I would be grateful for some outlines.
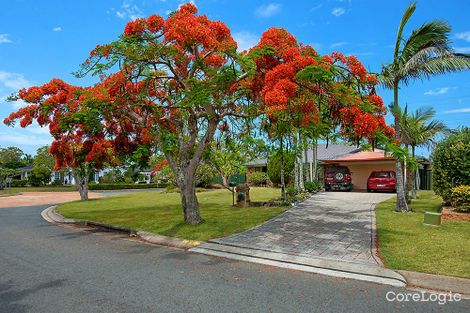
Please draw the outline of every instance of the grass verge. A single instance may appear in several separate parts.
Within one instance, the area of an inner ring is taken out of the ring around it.
[[[58,207],[58,212],[68,218],[79,220],[87,220],[152,232],[168,236],[197,240],[206,240],[221,237],[240,232],[255,226],[283,212],[285,208],[277,207],[235,208],[231,207],[232,199],[231,193],[226,190],[216,190],[198,193],[202,218],[206,221],[202,224],[193,226],[184,224],[179,193],[165,193],[157,192],[135,193],[112,197],[94,199],[84,202],[78,201],[65,204]],[[250,189],[250,196],[252,201],[266,201],[278,198],[280,194],[279,189],[269,188],[255,188]]]
[[[410,213],[394,213],[396,198],[392,198],[377,205],[376,210],[377,229],[379,240],[380,252],[386,265],[391,268],[470,278],[470,249],[468,242],[470,231],[470,223],[463,221],[445,221],[440,227],[427,226],[423,225],[424,211],[438,211],[441,207],[442,200],[431,191],[419,191],[417,200],[412,200],[411,207],[414,211]]]
[[[12,190],[14,189],[6,188],[8,189],[4,189],[0,190],[0,195],[5,195],[14,194],[18,192],[19,191]]]

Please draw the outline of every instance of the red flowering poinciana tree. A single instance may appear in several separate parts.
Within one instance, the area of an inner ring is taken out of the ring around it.
[[[252,81],[251,87],[263,103],[266,114],[275,122],[280,115],[288,115],[295,127],[300,128],[315,127],[320,121],[329,125],[329,132],[334,131],[338,126],[343,137],[357,141],[364,138],[372,142],[378,134],[390,136],[394,130],[386,124],[384,118],[386,111],[381,98],[375,94],[374,86],[378,83],[375,77],[368,74],[363,65],[353,56],[346,57],[340,53],[336,52],[322,57],[318,55],[312,47],[299,44],[295,38],[284,29],[271,28],[262,35],[260,43],[250,51],[257,65],[257,71]]]
[[[115,121],[114,125],[136,125],[132,136],[143,135],[149,147],[153,145],[154,149],[164,153],[180,190],[185,223],[197,224],[202,222],[195,190],[195,173],[206,148],[211,143],[219,125],[225,125],[228,118],[245,116],[244,103],[245,91],[238,84],[246,76],[241,71],[240,57],[236,51],[237,46],[228,29],[222,22],[209,20],[205,15],[197,15],[197,8],[191,4],[185,4],[166,19],[156,15],[129,22],[119,40],[96,48],[91,53],[90,57],[82,66],[81,75],[91,72],[102,75],[103,82],[95,87],[95,100],[88,103],[96,109],[93,114]],[[105,72],[119,65],[119,72],[112,74]],[[122,136],[123,132],[116,128],[113,132],[116,136]]]
[[[103,127],[95,127],[101,125],[100,121],[86,122],[88,108],[83,103],[87,88],[72,86],[58,79],[54,79],[43,85],[20,90],[17,97],[30,105],[20,109],[16,112],[12,113],[4,120],[4,124],[11,125],[18,119],[21,127],[28,127],[34,120],[41,126],[49,126],[50,132],[54,139],[49,150],[55,159],[55,170],[66,168],[71,168],[82,200],[88,200],[88,183],[89,177],[93,170],[101,168],[104,163],[113,164],[113,142],[105,138]]]
[[[363,65],[353,56],[346,57],[337,52],[321,57],[312,47],[299,44],[295,38],[284,29],[272,28],[263,34],[259,43],[249,53],[256,63],[257,70],[250,82],[253,93],[262,103],[262,107],[272,125],[271,130],[276,132],[282,148],[282,138],[287,135],[292,138],[298,159],[295,165],[295,183],[297,188],[303,190],[303,163],[300,158],[300,150],[305,147],[306,137],[316,140],[320,135],[327,136],[337,133],[347,139],[358,143],[364,139],[375,144],[393,134],[393,129],[386,125],[384,118],[386,112],[381,98],[375,94],[374,86],[378,83],[375,77],[368,74]],[[282,194],[285,198],[284,192],[283,175],[281,174]]]

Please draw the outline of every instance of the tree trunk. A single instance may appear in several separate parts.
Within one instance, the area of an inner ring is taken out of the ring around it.
[[[298,142],[300,147],[298,155],[299,155],[298,159],[299,165],[299,189],[300,191],[304,191],[305,190],[304,185],[304,163],[302,155],[303,147],[303,139],[301,134],[299,131],[299,140]]]
[[[417,170],[416,169],[412,171],[412,175],[411,180],[412,180],[411,193],[411,198],[416,200],[417,196],[416,173]],[[413,144],[411,148],[412,150],[412,154],[413,160],[415,157],[415,147]]]
[[[191,225],[195,225],[199,224],[203,222],[203,220],[200,215],[199,203],[196,194],[196,188],[194,179],[189,177],[185,175],[184,179],[180,180],[178,186],[181,193],[181,202],[183,210],[184,218],[185,223]]]
[[[312,150],[313,156],[313,176],[312,181],[318,180],[317,179],[317,174],[318,160],[317,162],[318,156],[318,145],[316,137],[313,141],[313,152]]]
[[[76,172],[78,171],[73,171],[73,173],[79,194],[82,201],[87,200],[89,199],[88,194],[88,189],[89,191],[88,184],[88,180],[89,180],[87,171],[84,172],[86,173],[80,174]]]
[[[280,143],[281,161],[280,173],[281,189],[281,200],[283,200],[283,201],[287,199],[286,194],[285,186],[284,167],[284,160],[283,143],[283,139],[281,135]]]
[[[397,198],[395,211],[400,212],[408,212],[409,208],[406,199],[404,187],[404,175],[402,167],[402,160],[399,158],[397,158],[396,163],[396,186]],[[396,138],[400,140],[400,118],[395,111],[394,114],[394,123],[396,134]],[[399,107],[398,100],[398,82],[394,82],[394,107],[397,108]]]
[[[293,146],[294,146],[292,150],[294,151],[294,182],[295,188],[299,189],[299,173],[298,158],[297,154],[298,150],[297,139],[297,134],[298,133],[294,132],[293,142]]]

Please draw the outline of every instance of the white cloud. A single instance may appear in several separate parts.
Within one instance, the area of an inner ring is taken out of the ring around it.
[[[470,53],[470,47],[456,47],[454,48],[455,52],[460,53]]]
[[[29,127],[26,129],[30,132],[39,135],[50,135],[50,131],[48,127],[44,127],[38,126],[40,125],[36,123],[32,123],[34,124]]]
[[[8,72],[0,70],[0,88],[5,87],[9,89],[18,90],[29,86],[32,84],[21,74]]]
[[[468,32],[461,32],[456,34],[455,37],[457,39],[466,40],[464,41],[470,42],[470,31],[466,31]]]
[[[133,0],[127,0],[123,2],[121,6],[121,10],[116,10],[116,16],[121,19],[125,19],[128,18],[132,20],[143,17],[144,15],[142,10],[135,4]]]
[[[322,6],[322,4],[319,4],[315,6],[310,9],[310,11],[315,11],[321,8]]]
[[[270,4],[260,6],[256,9],[255,13],[258,17],[267,18],[272,16],[280,12],[281,6],[280,4],[274,3],[268,3]]]
[[[13,131],[8,131],[6,132],[0,132],[0,145],[3,146],[13,145],[16,146],[36,146],[49,145],[53,139],[49,136],[51,135],[45,136],[37,136],[29,134],[23,134],[19,132]]]
[[[60,26],[56,26],[58,27],[54,27],[52,30],[55,32],[59,32],[63,30],[62,29]]]
[[[238,51],[242,51],[247,50],[254,46],[258,43],[260,37],[252,33],[245,31],[241,31],[243,32],[237,32],[233,34],[233,39],[237,42],[238,46]]]
[[[12,43],[11,39],[9,38],[9,34],[0,34],[0,44],[7,43]]]
[[[343,55],[348,56],[357,56],[355,57],[362,56],[369,56],[377,54],[374,52],[368,51],[364,51],[366,52],[352,52],[346,53]]]
[[[430,96],[435,96],[444,94],[448,93],[448,91],[452,88],[446,87],[441,87],[443,88],[439,88],[432,90],[427,91],[423,94],[425,95]]]
[[[443,113],[449,114],[456,113],[470,113],[470,107],[468,107],[464,108],[456,109],[444,111]]]
[[[8,72],[0,70],[0,104],[6,102],[6,98],[11,94],[19,90],[20,89],[28,87],[32,85],[22,74]],[[24,101],[20,100],[13,102],[11,102],[11,106],[16,110],[27,105]]]
[[[336,42],[331,44],[330,46],[331,48],[335,48],[347,45],[350,43],[348,42],[342,41],[340,42]]]
[[[116,11],[116,15],[118,18],[125,19],[126,17],[126,13],[118,11]]]
[[[340,7],[337,7],[332,10],[331,14],[337,17],[341,16],[342,15],[346,12],[344,8]]]

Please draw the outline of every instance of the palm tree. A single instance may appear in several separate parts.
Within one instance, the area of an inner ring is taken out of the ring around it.
[[[411,147],[411,154],[414,160],[416,156],[415,151],[416,147],[423,146],[429,148],[435,144],[435,140],[437,135],[447,130],[446,124],[438,120],[434,120],[436,113],[435,109],[430,107],[426,108],[419,108],[413,113],[409,114],[407,104],[402,112],[401,108],[397,113],[400,117],[400,127],[399,131],[402,143],[407,147]],[[411,176],[411,196],[414,200],[416,197],[416,173],[414,170]]]
[[[451,28],[447,22],[439,20],[434,20],[430,22],[426,23],[414,30],[408,38],[404,38],[403,32],[406,25],[416,8],[416,3],[412,2],[406,9],[399,25],[395,46],[393,58],[393,62],[383,67],[382,72],[379,76],[380,83],[386,88],[393,89],[394,99],[393,105],[396,110],[392,110],[394,117],[394,124],[397,139],[401,138],[400,129],[400,118],[396,113],[399,106],[399,87],[402,85],[408,85],[412,80],[417,79],[429,78],[434,75],[470,69],[470,55],[455,53],[450,46],[449,35]],[[404,181],[402,166],[402,160],[398,156],[396,164],[397,194],[396,211],[409,211],[405,196]]]

